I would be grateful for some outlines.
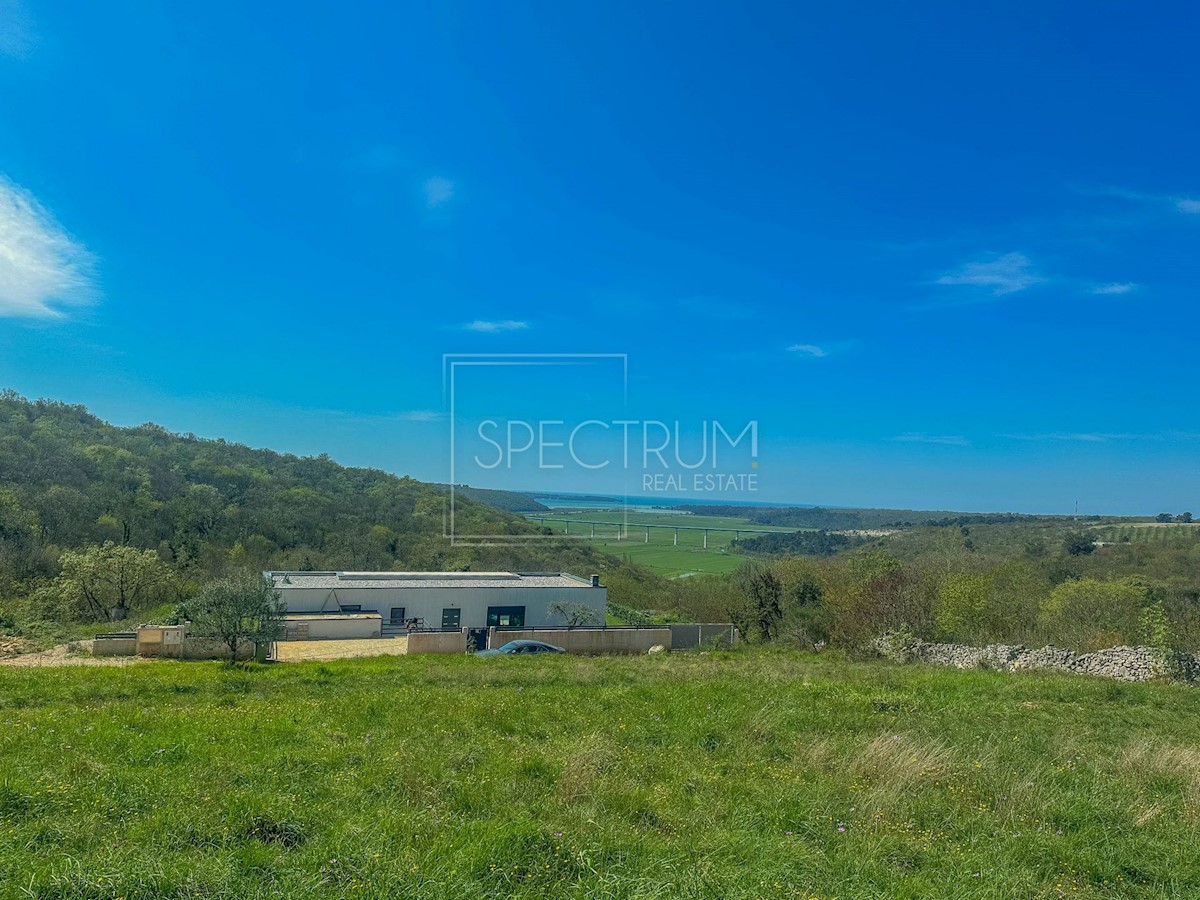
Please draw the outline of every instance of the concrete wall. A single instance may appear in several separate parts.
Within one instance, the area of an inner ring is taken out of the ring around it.
[[[510,641],[520,639],[536,640],[566,649],[569,653],[584,654],[638,654],[647,652],[652,646],[660,645],[668,650],[672,649],[670,629],[666,627],[637,629],[625,628],[580,628],[556,630],[533,628],[516,630],[489,628],[489,648],[497,648]]]
[[[706,624],[673,624],[669,626],[671,633],[671,650],[706,648],[717,642],[723,647],[736,647],[741,637],[737,628],[731,624],[723,623],[708,623]]]
[[[98,637],[93,641],[92,653],[96,656],[132,656],[137,654],[137,637],[128,638]]]
[[[342,615],[290,615],[285,617],[287,631],[284,640],[316,640],[370,638],[381,638],[382,618],[377,614],[344,614]]]
[[[139,656],[165,657],[184,659],[215,659],[228,658],[229,652],[228,647],[218,642],[193,638],[187,632],[187,626],[144,626],[138,629],[136,651]],[[237,658],[243,660],[252,658],[254,651],[253,642],[244,642],[238,647]]]
[[[388,622],[392,607],[404,608],[406,618],[422,618],[426,627],[441,627],[443,608],[461,609],[459,625],[463,627],[486,627],[488,606],[522,606],[526,608],[525,625],[529,627],[565,624],[559,616],[551,615],[550,608],[555,603],[582,604],[594,610],[598,621],[603,623],[607,605],[607,587],[538,587],[524,586],[482,587],[464,584],[455,586],[388,588],[361,586],[339,586],[336,590],[281,587],[281,597],[290,613],[319,612],[337,612],[341,605],[358,605],[364,611],[376,611]]]
[[[460,654],[466,652],[466,634],[465,630],[441,632],[411,632],[407,637],[408,646],[407,651],[408,655],[419,654]]]
[[[314,589],[288,586],[280,588],[281,599],[287,610],[294,612],[305,612],[316,613],[320,612],[337,613],[340,607],[337,596],[334,591],[327,588]],[[374,605],[361,604],[364,609],[377,609]],[[357,603],[357,600],[343,600],[348,603]]]

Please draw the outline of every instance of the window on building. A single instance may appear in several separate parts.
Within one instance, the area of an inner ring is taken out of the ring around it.
[[[361,605],[340,605],[340,611],[343,613],[357,613],[361,612]]]
[[[404,624],[406,608],[402,607],[392,607],[390,610],[390,624],[395,625],[399,625]]]
[[[488,607],[487,618],[487,625],[497,627],[523,627],[525,619],[525,606],[494,606]]]
[[[461,608],[444,608],[442,612],[442,629],[456,629],[460,627],[461,612]]]

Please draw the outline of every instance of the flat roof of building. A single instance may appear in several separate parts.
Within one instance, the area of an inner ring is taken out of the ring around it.
[[[460,587],[507,588],[580,588],[591,587],[591,580],[567,573],[547,572],[517,573],[507,572],[294,572],[273,571],[264,573],[277,588],[338,589],[454,588]]]

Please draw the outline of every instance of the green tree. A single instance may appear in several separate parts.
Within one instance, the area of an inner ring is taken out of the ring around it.
[[[130,612],[148,608],[165,600],[173,584],[172,572],[153,550],[140,551],[133,547],[115,544],[110,541],[101,546],[92,546],[80,551],[65,551],[60,558],[61,571],[54,583],[54,592],[66,616],[71,619],[87,621],[116,620],[124,619]]]
[[[985,636],[987,641],[1015,641],[1023,643],[1036,639],[1040,607],[1051,588],[1044,574],[1031,564],[1021,560],[1012,560],[997,567],[989,573],[990,590],[985,617]]]
[[[1166,650],[1171,648],[1174,643],[1173,629],[1161,600],[1157,600],[1142,610],[1139,626],[1139,639],[1145,645],[1158,650]]]
[[[284,634],[284,607],[278,590],[259,574],[242,573],[206,585],[197,597],[185,605],[182,616],[191,622],[191,635],[221,642],[229,649],[231,661],[236,661],[239,647],[246,642],[267,642],[277,640]]]
[[[941,636],[972,642],[980,639],[984,635],[986,617],[990,596],[990,579],[984,575],[971,573],[952,573],[944,578],[938,589],[935,611],[935,620],[938,632]]]
[[[550,604],[548,611],[551,616],[559,617],[568,628],[578,627],[578,626],[603,624],[601,614],[591,607],[583,603],[567,601],[561,601]]]
[[[1150,592],[1144,581],[1135,576],[1106,581],[1087,578],[1065,582],[1055,587],[1043,603],[1040,621],[1050,640],[1077,650],[1093,650],[1136,641],[1139,634],[1142,610],[1150,603]]]
[[[1064,538],[1063,545],[1064,553],[1073,556],[1078,556],[1090,554],[1095,550],[1094,539],[1092,535],[1086,532],[1074,532],[1069,534]]]
[[[9,571],[18,579],[27,578],[35,572],[38,550],[39,523],[34,511],[22,508],[14,492],[0,488],[0,576]],[[0,586],[7,588],[6,579],[0,577]]]
[[[749,561],[734,574],[735,583],[748,603],[750,616],[761,639],[767,641],[775,639],[783,616],[782,603],[782,584],[770,567]]]

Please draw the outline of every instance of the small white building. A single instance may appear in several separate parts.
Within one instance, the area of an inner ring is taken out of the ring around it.
[[[446,629],[498,627],[537,627],[567,624],[555,605],[576,609],[587,607],[593,611],[594,624],[604,625],[608,590],[599,584],[599,575],[587,579],[565,573],[450,572],[294,572],[271,571],[263,573],[278,590],[289,614],[340,614],[379,613],[385,634],[403,631],[411,621],[420,628]]]

